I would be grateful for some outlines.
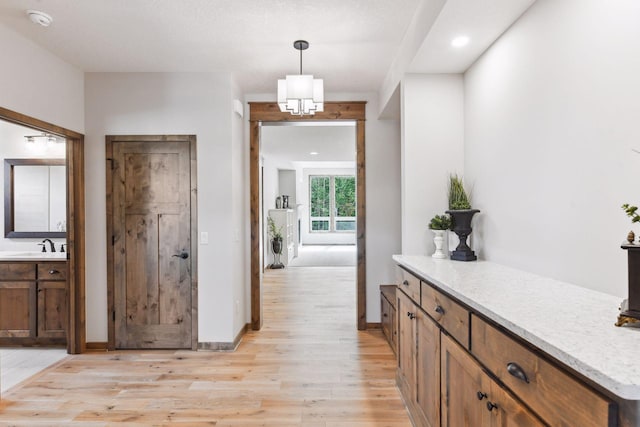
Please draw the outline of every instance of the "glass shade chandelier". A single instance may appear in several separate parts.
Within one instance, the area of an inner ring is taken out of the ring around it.
[[[298,40],[294,42],[294,48],[300,51],[300,75],[286,75],[286,79],[278,79],[277,96],[277,101],[281,112],[289,112],[293,115],[312,115],[316,112],[320,112],[324,111],[323,79],[314,79],[312,75],[302,75],[302,51],[309,47],[309,42],[302,40]]]

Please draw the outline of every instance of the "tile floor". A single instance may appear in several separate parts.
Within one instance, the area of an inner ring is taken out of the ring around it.
[[[61,360],[68,356],[65,348],[0,348],[0,393],[4,393],[12,387],[30,377]]]

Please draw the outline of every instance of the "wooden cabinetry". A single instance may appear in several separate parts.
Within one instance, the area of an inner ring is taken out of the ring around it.
[[[441,390],[442,426],[447,427],[451,426],[532,427],[545,426],[541,421],[488,376],[483,371],[480,365],[463,349],[449,337],[443,334],[441,345],[442,386]]]
[[[293,209],[272,209],[268,211],[268,215],[272,218],[277,229],[281,230],[283,238],[283,247],[281,257],[281,263],[287,266],[295,256],[295,242],[296,230],[295,232],[296,222],[295,213]]]
[[[551,425],[578,425],[586,427],[608,425],[610,417],[615,413],[615,405],[588,387],[534,353],[482,319],[474,315],[472,319],[472,334],[474,338],[472,353],[484,365],[502,382],[521,398],[547,422]]]
[[[66,341],[67,320],[68,316],[67,310],[66,261],[40,263],[16,261],[17,262],[0,262],[0,344],[7,345],[33,345],[41,344],[64,345]]]
[[[413,420],[415,426],[435,427],[440,425],[439,405],[440,383],[440,358],[439,347],[440,333],[437,325],[420,310],[419,306],[412,301],[406,294],[399,292],[397,305],[398,309],[399,335],[398,342],[398,367],[397,380]]]
[[[560,367],[552,363],[452,297],[446,295],[434,286],[400,268],[397,297],[398,327],[398,359],[397,382],[415,426],[469,427],[484,426],[516,427],[561,426],[613,427],[617,425],[617,405]]]
[[[380,285],[381,294],[381,325],[382,331],[390,345],[394,353],[397,353],[397,333],[396,294],[396,285]]]

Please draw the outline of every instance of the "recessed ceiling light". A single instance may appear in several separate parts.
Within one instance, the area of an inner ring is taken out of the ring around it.
[[[313,156],[320,154],[317,152],[313,151],[308,154],[313,155],[315,155]]]
[[[468,36],[459,36],[454,38],[451,42],[452,47],[457,47],[457,48],[466,46],[469,42],[470,40]]]
[[[35,10],[27,10],[26,13],[32,22],[38,24],[42,26],[47,27],[52,23],[53,19],[51,16],[43,12]]]

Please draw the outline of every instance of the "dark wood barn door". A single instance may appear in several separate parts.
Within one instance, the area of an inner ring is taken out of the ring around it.
[[[178,141],[114,141],[112,147],[113,276],[115,347],[126,349],[159,348],[192,348],[192,274],[193,270],[191,216],[191,163],[190,144]]]

